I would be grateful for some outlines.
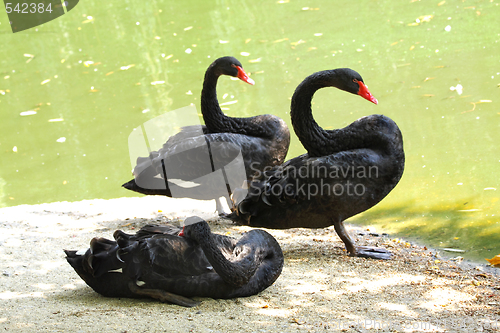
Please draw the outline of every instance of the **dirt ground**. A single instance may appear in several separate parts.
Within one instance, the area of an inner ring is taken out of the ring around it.
[[[0,209],[0,330],[30,332],[232,332],[325,332],[336,331],[359,332],[371,331],[390,332],[500,332],[500,280],[497,268],[462,263],[459,257],[445,260],[435,251],[368,230],[350,226],[351,233],[356,236],[359,245],[383,246],[394,253],[393,260],[383,261],[348,257],[333,228],[315,229],[267,230],[279,241],[285,256],[284,272],[273,285],[260,294],[252,297],[228,300],[196,299],[203,302],[195,308],[185,308],[152,300],[114,299],[102,297],[86,285],[66,262],[62,249],[86,249],[91,238],[97,236],[111,238],[115,229],[132,232],[149,223],[178,223],[178,219],[195,214],[208,219],[213,231],[238,237],[250,228],[235,225],[214,215],[214,203],[158,197],[144,197],[54,203],[31,206],[25,205]]]

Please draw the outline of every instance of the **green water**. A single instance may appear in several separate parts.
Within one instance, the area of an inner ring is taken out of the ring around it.
[[[216,57],[235,55],[256,82],[255,87],[224,77],[218,83],[220,103],[237,102],[226,106],[228,115],[239,116],[273,113],[290,122],[288,114],[291,95],[299,82],[314,71],[348,66],[360,72],[379,104],[375,106],[358,97],[332,89],[323,89],[314,96],[314,115],[324,128],[342,127],[364,115],[381,112],[395,120],[403,132],[407,160],[404,176],[394,191],[376,207],[349,221],[379,226],[391,234],[416,238],[428,246],[466,249],[468,258],[481,259],[500,253],[500,187],[498,174],[500,170],[500,86],[500,32],[497,28],[500,11],[499,1],[367,1],[223,0],[211,1],[103,1],[86,0],[80,2],[72,11],[44,25],[15,34],[11,32],[6,14],[0,14],[0,206],[127,196],[135,195],[119,187],[132,175],[126,140],[132,129],[164,112],[195,104],[198,108],[204,70]],[[305,152],[293,135],[289,158]],[[463,86],[461,94],[449,87]]]

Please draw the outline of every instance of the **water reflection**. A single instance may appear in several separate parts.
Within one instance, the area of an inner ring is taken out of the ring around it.
[[[221,79],[218,88],[220,102],[239,101],[225,106],[228,115],[239,116],[273,113],[289,122],[289,99],[297,84],[306,76],[319,70],[350,66],[361,74],[380,103],[375,110],[395,120],[403,132],[407,159],[405,174],[396,189],[378,206],[352,221],[376,220],[393,232],[430,237],[452,246],[466,240],[475,254],[483,246],[500,253],[498,238],[500,185],[497,174],[500,166],[498,94],[500,81],[500,69],[497,56],[500,52],[500,37],[494,28],[500,9],[496,2],[453,3],[449,2],[360,2],[317,0],[314,4],[290,1],[216,1],[216,5],[196,0],[177,2],[164,0],[146,3],[86,0],[62,17],[34,29],[12,34],[5,18],[0,23],[0,34],[4,46],[0,51],[0,101],[2,138],[0,142],[0,206],[134,195],[120,188],[120,184],[130,178],[126,136],[132,129],[164,112],[193,104],[198,105],[204,71],[217,56],[231,55],[238,57],[257,84],[254,88]],[[325,128],[343,127],[370,111],[354,96],[324,90],[316,94],[313,107],[315,118]],[[296,136],[292,137],[289,159],[304,152]]]

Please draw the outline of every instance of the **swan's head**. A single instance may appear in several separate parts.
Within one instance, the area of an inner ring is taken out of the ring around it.
[[[242,68],[242,64],[234,57],[227,56],[225,57],[219,58],[212,64],[215,68],[218,75],[227,75],[238,78],[243,81],[249,84],[254,85],[255,83]]]
[[[335,72],[339,82],[337,86],[338,88],[354,94],[356,94],[375,104],[379,104],[377,100],[370,92],[366,86],[360,74],[353,70],[348,68],[343,68],[335,70]]]
[[[183,228],[179,234],[180,238],[181,237],[191,238],[196,240],[198,235],[199,236],[205,233],[210,233],[210,228],[207,222],[201,218],[197,216],[193,216],[185,219],[183,223]]]

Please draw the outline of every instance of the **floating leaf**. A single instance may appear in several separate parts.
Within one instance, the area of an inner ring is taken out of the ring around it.
[[[226,103],[221,103],[220,106],[224,106],[234,104],[238,102],[237,100],[232,100],[234,101],[224,102]]]
[[[24,56],[30,58],[25,62],[28,63],[34,58],[34,55],[28,54],[24,54]]]
[[[451,86],[450,89],[451,91],[455,91],[459,94],[457,95],[461,95],[463,91],[463,86],[461,84],[457,84],[457,86]]]
[[[129,65],[120,67],[121,70],[127,70],[135,66],[135,64],[131,64]]]
[[[50,79],[47,79],[43,81],[42,80],[41,85],[47,84],[46,83],[50,82]]]
[[[32,115],[36,114],[38,112],[31,110],[27,111],[25,111],[20,113],[21,116],[25,116]]]
[[[272,42],[274,43],[278,43],[281,42],[286,41],[289,39],[287,38],[281,38],[283,39],[279,39]]]
[[[430,20],[435,16],[433,15],[422,15],[424,16],[419,16],[413,23],[409,23],[408,26],[417,26],[425,22],[430,22]]]
[[[303,43],[305,43],[307,42],[301,39],[300,40],[296,42],[293,42],[289,43],[293,46],[296,46]]]
[[[84,24],[92,22],[95,20],[92,16],[87,16],[87,20],[82,21],[82,24]]]

